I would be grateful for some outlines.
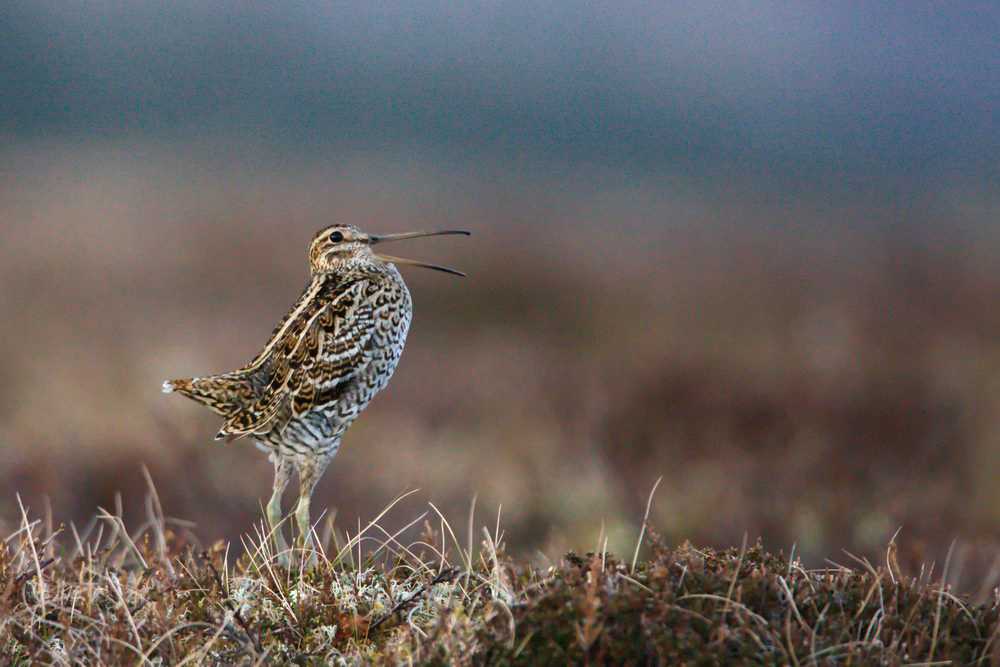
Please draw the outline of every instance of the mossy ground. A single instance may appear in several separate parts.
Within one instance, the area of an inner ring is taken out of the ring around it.
[[[313,567],[283,567],[260,533],[244,543],[243,555],[233,559],[226,544],[200,549],[185,530],[164,519],[154,499],[148,504],[150,520],[130,534],[117,516],[104,513],[87,535],[72,529],[49,531],[24,511],[22,526],[0,546],[0,655],[4,664],[428,664],[774,664],[995,664],[1000,657],[997,595],[985,605],[973,605],[938,583],[947,577],[925,570],[918,578],[900,573],[891,544],[885,563],[806,569],[795,558],[769,553],[759,544],[717,551],[687,545],[668,547],[654,533],[645,540],[648,555],[633,564],[606,553],[569,554],[547,568],[507,558],[501,533],[484,529],[479,547],[461,546],[447,521],[423,522],[423,534],[407,545],[374,522],[353,536],[333,532]]]

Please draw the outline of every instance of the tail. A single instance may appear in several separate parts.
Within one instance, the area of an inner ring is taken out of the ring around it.
[[[256,398],[252,385],[247,379],[235,374],[224,374],[209,377],[180,379],[165,381],[162,386],[163,393],[178,393],[204,405],[217,414],[228,418],[245,406],[254,402]]]

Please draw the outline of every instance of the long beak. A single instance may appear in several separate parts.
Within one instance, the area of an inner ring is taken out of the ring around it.
[[[378,259],[396,264],[415,266],[431,269],[443,272],[462,277],[467,276],[463,272],[444,266],[403,258],[381,254],[374,254]]]
[[[471,232],[463,230],[443,230],[439,231],[423,231],[382,235],[369,235],[369,243],[373,245],[384,242],[409,239],[434,236],[451,235],[461,235],[470,236]]]
[[[434,236],[453,235],[460,235],[469,236],[471,232],[463,230],[442,230],[438,231],[423,231],[382,235],[369,235],[369,244],[373,245],[384,242],[418,238]],[[381,260],[397,264],[415,266],[431,269],[463,277],[467,274],[444,266],[403,258],[388,255],[376,254],[375,256]]]

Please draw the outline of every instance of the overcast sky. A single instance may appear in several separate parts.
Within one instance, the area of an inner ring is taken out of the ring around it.
[[[33,0],[7,4],[0,14],[0,129],[10,142],[56,138],[153,136],[170,139],[211,135],[317,151],[333,146],[432,149],[463,158],[479,154],[583,163],[780,174],[803,179],[852,178],[995,180],[1000,146],[996,109],[1000,100],[1000,3],[882,2],[594,2],[444,1],[337,3],[314,0],[271,2]]]

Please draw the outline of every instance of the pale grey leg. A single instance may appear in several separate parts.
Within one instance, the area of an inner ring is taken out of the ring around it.
[[[275,476],[272,496],[266,508],[268,522],[279,557],[279,562],[287,564],[289,553],[289,548],[284,538],[281,523],[283,519],[282,503],[281,502],[283,493],[289,483],[293,470],[293,466],[290,460],[283,457],[277,452],[273,452],[271,456],[275,466]]]
[[[311,548],[311,537],[312,527],[310,517],[310,506],[311,496],[315,487],[329,463],[331,457],[323,457],[325,458],[299,462],[298,467],[300,487],[299,492],[299,498],[295,513],[298,530],[299,545],[305,550]],[[314,552],[309,559],[310,563],[316,561]]]

